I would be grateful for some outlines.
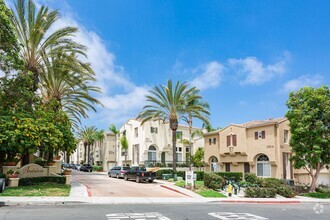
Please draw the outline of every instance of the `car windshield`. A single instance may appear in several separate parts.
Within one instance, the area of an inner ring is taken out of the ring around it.
[[[146,168],[144,167],[140,167],[139,170],[142,171],[146,171]]]
[[[121,169],[125,170],[129,170],[131,168],[129,167],[124,167]]]

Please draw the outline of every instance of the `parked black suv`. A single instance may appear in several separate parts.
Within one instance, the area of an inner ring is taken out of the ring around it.
[[[92,172],[92,166],[89,164],[84,164],[80,167],[80,171],[88,172]]]

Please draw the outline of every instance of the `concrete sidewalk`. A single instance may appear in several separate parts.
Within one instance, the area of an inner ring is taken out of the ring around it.
[[[74,180],[71,183],[70,197],[0,197],[0,205],[48,205],[93,204],[172,204],[195,203],[239,203],[272,204],[281,204],[318,203],[325,203],[330,204],[330,199],[317,199],[298,196],[294,198],[243,198],[239,197],[217,198],[205,198],[187,189],[175,186],[174,183],[160,180],[155,180],[163,187],[186,196],[184,197],[143,197],[91,197],[88,187]]]

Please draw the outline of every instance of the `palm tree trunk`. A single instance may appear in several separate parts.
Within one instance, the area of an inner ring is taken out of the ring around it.
[[[189,119],[189,171],[193,170],[192,169],[192,165],[191,160],[192,154],[191,150],[192,152],[192,146],[191,141],[192,143],[192,136],[191,138],[192,132],[192,117],[190,114]]]
[[[173,165],[174,181],[178,180],[177,179],[176,163],[177,158],[176,157],[176,138],[177,140],[176,135],[176,130],[173,129],[172,132],[172,138],[173,154]]]
[[[88,162],[87,162],[89,165],[90,161],[90,145],[88,145],[88,156],[87,154]]]
[[[87,153],[86,155],[87,152],[87,146],[88,145],[84,144],[84,163],[87,163],[86,158]]]

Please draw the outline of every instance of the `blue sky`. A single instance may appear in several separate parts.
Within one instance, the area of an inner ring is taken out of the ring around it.
[[[205,99],[211,106],[211,122],[214,127],[224,127],[231,123],[241,123],[256,119],[265,119],[284,116],[286,111],[285,103],[290,91],[294,91],[303,86],[312,86],[329,85],[330,79],[330,27],[330,1],[284,1],[272,0],[258,1],[165,1],[141,0],[137,1],[107,0],[68,0],[64,1],[46,0],[37,0],[38,4],[44,3],[54,9],[59,9],[62,16],[55,28],[71,25],[81,28],[76,40],[89,46],[88,57],[97,75],[98,80],[97,84],[103,89],[104,93],[98,96],[105,106],[96,113],[90,113],[90,118],[83,121],[83,125],[94,125],[105,130],[112,122],[118,126],[140,112],[144,104],[144,97],[149,89],[156,85],[165,84],[168,79],[186,81],[198,87]],[[196,127],[202,123],[196,122]]]

